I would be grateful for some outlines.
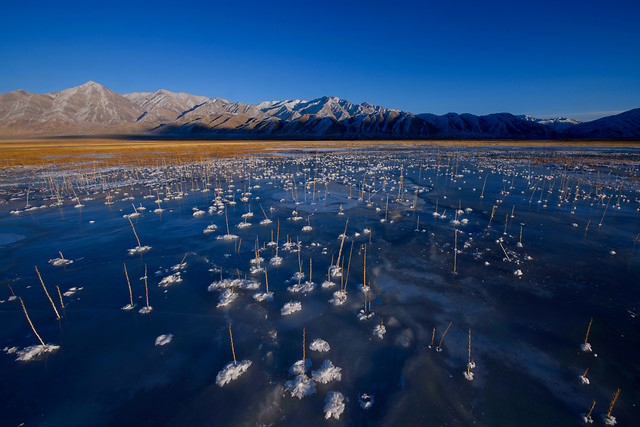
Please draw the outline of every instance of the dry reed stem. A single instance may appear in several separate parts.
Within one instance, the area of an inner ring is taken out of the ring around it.
[[[606,417],[609,418],[610,418],[611,413],[615,403],[619,395],[620,391],[619,387],[614,395],[609,407]]]
[[[469,327],[468,336],[468,356],[467,375],[471,374],[470,373],[471,357],[470,358],[471,350],[471,330]]]
[[[302,344],[303,349],[302,368],[302,378],[304,384],[305,374],[305,367],[306,347],[305,343],[306,335],[306,328],[303,328],[303,346]]]
[[[233,357],[234,362],[234,366],[237,366],[237,364],[233,340],[231,329],[231,324],[229,324],[229,331],[231,346]]]
[[[591,318],[589,323],[585,338],[584,344],[586,345],[588,341],[588,337],[590,332],[590,329],[592,324],[593,318]]]
[[[507,253],[506,252],[506,251],[501,242],[498,242],[503,251],[503,252],[505,255],[508,261],[510,261],[510,259]]]
[[[450,321],[450,322],[443,334],[440,340],[439,344],[437,348],[440,349],[441,349],[441,345],[445,336],[449,329],[452,323],[452,321]]]
[[[35,269],[46,295],[50,302],[53,308],[55,313],[58,320],[61,318],[54,303],[49,294],[46,288],[39,272],[37,266],[35,266]]]
[[[136,232],[133,224],[130,218],[126,218],[128,219],[130,223],[135,237],[137,241],[139,247],[141,247],[142,246],[140,242],[139,238]]]
[[[149,302],[148,288],[147,275],[147,265],[145,264],[144,280],[145,286],[146,305],[147,310],[149,310],[150,309]]]
[[[57,290],[59,297],[61,305],[61,307],[63,310],[65,309],[63,301],[62,296],[60,289],[58,285],[56,285]]]
[[[347,218],[345,226],[344,234],[343,232],[341,243],[337,260],[336,267],[339,267],[339,265],[341,254],[343,247],[344,241],[346,237],[346,232],[349,220],[349,218]]]
[[[435,334],[435,332],[436,328],[434,327],[432,332],[432,336],[430,346],[431,348],[433,345]]]
[[[22,306],[22,308],[27,319],[35,335],[36,335],[42,346],[43,346],[47,347],[37,332],[27,312],[24,304],[22,298],[18,297]]]
[[[585,417],[587,419],[589,419],[593,410],[595,406],[596,402],[594,399],[593,401],[588,412]]]
[[[134,306],[133,304],[132,293],[129,277],[128,274],[126,267],[126,265],[123,261],[124,270],[128,286],[130,297],[130,302],[132,310]]]

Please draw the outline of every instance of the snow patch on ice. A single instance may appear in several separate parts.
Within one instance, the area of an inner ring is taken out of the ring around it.
[[[216,384],[221,387],[230,382],[237,379],[244,373],[245,373],[252,363],[250,360],[242,360],[235,365],[234,362],[230,362],[217,374],[216,379]]]
[[[170,333],[168,334],[163,334],[157,337],[155,341],[155,345],[158,346],[163,346],[170,343],[172,340],[173,336],[174,335]]]
[[[322,339],[318,338],[313,341],[309,346],[310,350],[315,351],[322,352],[326,352],[330,350],[330,346],[329,343]]]

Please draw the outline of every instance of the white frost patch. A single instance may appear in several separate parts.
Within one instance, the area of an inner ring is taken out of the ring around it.
[[[278,256],[275,256],[270,259],[270,264],[274,266],[279,266],[282,262],[283,258]]]
[[[611,426],[615,425],[617,422],[616,418],[613,416],[608,416],[605,414],[603,414],[602,417],[604,423]]]
[[[68,297],[73,296],[75,293],[83,289],[83,287],[72,287],[62,294],[66,297]]]
[[[217,308],[225,307],[235,300],[238,296],[238,294],[234,293],[232,289],[225,289],[220,295],[218,305],[217,303]]]
[[[7,354],[13,354],[17,352],[18,348],[14,346],[15,347],[6,347],[1,351],[3,351]]]
[[[359,401],[361,408],[366,410],[371,408],[374,402],[374,397],[375,396],[364,393],[359,397]]]
[[[14,353],[18,356],[15,361],[22,361],[26,362],[45,354],[54,352],[60,348],[60,346],[51,344],[46,345],[35,345],[27,347],[21,350],[18,350]]]
[[[48,262],[54,266],[65,266],[73,263],[73,260],[61,258],[53,258],[55,259],[50,259]]]
[[[163,334],[157,337],[155,341],[155,345],[158,346],[163,346],[170,343],[172,341],[173,335],[173,334],[168,333],[170,334]]]
[[[363,321],[365,321],[371,319],[373,316],[374,318],[375,313],[371,312],[367,313],[363,310],[365,309],[361,309],[357,314],[357,316],[358,320]]]
[[[584,343],[580,345],[580,349],[584,352],[590,352],[592,351],[592,347],[590,343]]]
[[[301,360],[297,360],[289,369],[289,373],[292,375],[298,375],[303,373],[303,361]],[[305,359],[304,360],[304,371],[311,367],[311,360],[307,358]]]
[[[580,375],[579,378],[582,384],[589,385],[590,383],[590,381],[586,376]]]
[[[214,282],[208,287],[208,291],[211,292],[223,289],[227,289],[236,288],[247,290],[257,290],[259,287],[259,283],[253,280],[235,279],[226,279]]]
[[[232,362],[230,362],[217,374],[216,379],[216,384],[221,387],[230,382],[240,377],[251,365],[253,363],[249,360],[242,360],[236,365]]]
[[[304,226],[302,229],[303,232],[309,232],[313,230],[313,228],[311,226],[307,225],[308,226]]]
[[[300,399],[307,396],[314,394],[316,392],[315,388],[315,384],[312,379],[306,377],[299,375],[292,380],[285,382],[285,389],[291,393],[292,397],[296,397]]]
[[[312,376],[313,380],[320,383],[325,384],[331,381],[341,381],[341,368],[334,366],[330,360],[325,360],[322,365],[321,368],[315,371],[312,371]]]
[[[260,221],[260,225],[268,225],[272,223],[272,220],[268,219],[263,219],[265,220]]]
[[[251,226],[251,223],[247,222],[242,222],[238,224],[235,226],[239,229],[243,229]]]
[[[135,248],[129,249],[128,250],[129,255],[141,254],[142,253],[149,251],[151,248],[151,246],[136,246]]]
[[[463,374],[465,378],[469,381],[472,381],[474,378],[474,373],[472,371],[466,372],[468,371],[464,371]]]
[[[373,335],[379,337],[377,338],[383,339],[385,332],[386,334],[386,329],[384,325],[376,325],[373,330]]]
[[[171,267],[171,270],[174,271],[180,271],[186,269],[187,265],[187,262],[183,262],[178,264],[177,264]]]
[[[273,298],[273,292],[260,292],[253,294],[253,299],[260,302],[265,301],[271,301]]]
[[[194,211],[192,215],[195,217],[198,217],[206,214],[206,212],[202,210],[198,210]]]
[[[325,401],[325,405],[323,409],[325,413],[325,419],[328,419],[332,417],[338,420],[345,409],[344,397],[341,392],[332,391],[328,393]]]
[[[325,280],[321,285],[322,289],[328,289],[336,285],[334,282],[329,281]]]
[[[331,277],[338,277],[342,276],[342,270],[341,268],[336,266],[332,266],[330,269],[330,273]]]
[[[322,352],[326,352],[330,350],[330,346],[329,343],[322,339],[317,338],[309,346],[310,350],[315,351]]]
[[[239,236],[232,234],[227,234],[218,236],[217,235],[217,239],[220,240],[224,240],[229,241],[234,240],[239,238]]]
[[[336,291],[333,293],[333,297],[329,301],[332,305],[337,306],[343,305],[346,302],[347,298],[347,294],[344,292],[340,291]]]
[[[302,309],[301,304],[301,303],[296,301],[292,301],[292,302],[285,303],[283,307],[281,309],[281,315],[283,316],[290,315]]]
[[[307,282],[309,281],[302,283],[298,284],[297,282],[296,284],[288,287],[287,289],[289,292],[296,293],[307,293],[313,291],[313,290],[316,286],[317,285],[313,282]]]
[[[212,233],[217,230],[217,225],[213,224],[208,225],[203,231],[204,234],[208,234]]]
[[[153,307],[149,306],[151,307],[142,307],[138,312],[141,314],[149,314],[153,309]]]
[[[164,287],[168,287],[174,284],[182,282],[181,274],[182,273],[178,272],[164,278],[159,282],[159,286]]]
[[[124,306],[120,309],[126,311],[131,310],[135,308],[135,303],[134,306],[131,306],[131,304],[128,304]]]

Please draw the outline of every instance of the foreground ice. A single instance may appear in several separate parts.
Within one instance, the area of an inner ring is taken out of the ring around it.
[[[313,380],[320,383],[325,384],[331,381],[341,381],[341,368],[334,366],[330,360],[325,360],[322,365],[321,368],[315,371],[312,371],[312,376]]]
[[[377,336],[378,338],[383,339],[385,332],[386,334],[386,329],[384,325],[376,325],[373,330],[373,335]]]
[[[580,349],[584,352],[590,352],[592,351],[592,347],[590,343],[584,343],[580,345]]]
[[[298,375],[303,373],[303,361],[301,360],[297,360],[289,369],[289,373],[292,375]],[[311,360],[305,357],[304,362],[304,371],[311,367]]]
[[[307,281],[303,283],[297,283],[287,288],[288,291],[294,293],[307,293],[312,291],[316,287],[316,283]]]
[[[329,351],[330,349],[330,345],[325,340],[321,339],[315,339],[310,345],[309,347],[312,351],[325,352]]]
[[[225,307],[235,300],[238,296],[238,294],[232,291],[234,290],[230,289],[225,289],[220,295],[218,305],[217,303],[217,308]]]
[[[230,240],[234,240],[239,238],[239,236],[232,234],[227,234],[223,235],[217,236],[217,239],[220,240],[225,240],[229,241]]]
[[[54,266],[65,266],[73,263],[73,260],[62,258],[53,258],[55,259],[50,259],[48,262]]]
[[[363,393],[359,398],[360,405],[362,409],[370,409],[372,406],[374,402],[374,396],[369,394]]]
[[[216,379],[216,384],[221,387],[230,382],[240,377],[251,366],[252,362],[249,360],[242,360],[235,365],[234,362],[230,362],[217,374]]]
[[[253,295],[253,299],[260,302],[265,301],[271,301],[273,298],[274,293],[272,292],[258,292],[254,294]]]
[[[281,315],[286,316],[284,315],[289,315],[301,310],[301,303],[296,301],[292,301],[292,302],[285,303],[281,310]]]
[[[27,347],[21,350],[16,351],[17,356],[16,361],[22,361],[26,362],[34,359],[40,356],[45,354],[54,352],[58,350],[61,346],[50,344],[43,345],[35,345]]]
[[[159,282],[159,286],[162,287],[168,287],[174,284],[182,282],[182,279],[181,274],[179,271],[171,275],[165,277]]]
[[[310,378],[306,377],[301,374],[297,376],[292,380],[285,382],[285,389],[291,393],[292,397],[296,397],[300,399],[304,397],[312,395],[316,392],[315,387],[314,381]]]
[[[163,334],[157,337],[155,341],[155,345],[158,346],[163,346],[170,343],[173,337],[173,334],[168,333],[170,334]]]
[[[329,300],[330,303],[336,306],[342,305],[346,302],[347,298],[347,296],[346,292],[339,291],[335,291],[333,294],[333,298]]]
[[[343,413],[345,409],[344,397],[341,392],[332,391],[327,394],[325,405],[323,409],[325,413],[325,419],[328,419],[332,417],[339,419],[341,414]]]
[[[129,249],[128,250],[129,255],[141,254],[142,253],[149,251],[151,248],[151,246],[136,246],[135,248]]]

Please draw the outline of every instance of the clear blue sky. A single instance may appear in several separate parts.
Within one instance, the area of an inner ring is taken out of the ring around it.
[[[0,93],[20,89],[41,93],[59,90],[94,80],[119,93],[165,89],[226,98],[247,103],[278,99],[310,99],[326,95],[337,96],[355,103],[368,102],[415,113],[429,112],[441,114],[453,111],[483,114],[505,111],[542,117],[562,115],[587,120],[640,106],[640,0],[436,1],[335,1],[331,0],[265,1],[128,1],[99,2],[29,1],[3,3],[0,31]]]

